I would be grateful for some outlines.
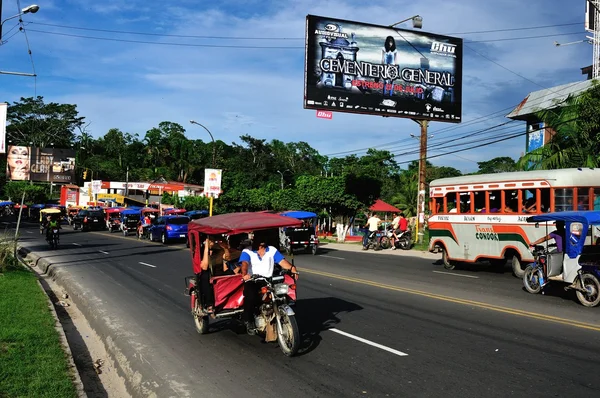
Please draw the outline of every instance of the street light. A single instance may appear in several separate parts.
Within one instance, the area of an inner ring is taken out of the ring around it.
[[[285,172],[289,172],[291,170],[287,169],[282,172],[278,170],[277,171],[281,176],[281,190],[285,189],[284,188],[284,174]]]
[[[2,28],[5,22],[12,19],[20,17],[24,14],[30,13],[34,14],[38,11],[40,7],[39,6],[34,4],[26,7],[21,10],[21,12],[15,15],[5,19],[0,23],[0,45],[2,42],[1,43],[2,34]],[[0,4],[0,15],[1,13],[1,2]]]
[[[416,28],[421,29],[422,27],[423,18],[419,15],[415,15],[415,16],[405,19],[396,23],[390,25],[390,27],[393,27],[400,24],[410,20],[412,20],[413,26],[413,28]]]
[[[213,136],[209,129],[203,125],[193,120],[190,120],[190,123],[198,125],[204,128],[209,134],[211,138],[212,142],[213,149],[212,160],[212,166],[214,169],[215,165],[215,149],[216,151],[215,141]]]

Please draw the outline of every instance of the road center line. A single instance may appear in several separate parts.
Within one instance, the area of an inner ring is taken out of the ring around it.
[[[83,246],[81,244],[77,243],[72,243],[73,245],[78,246]]]
[[[344,260],[345,258],[338,257],[334,256],[324,255],[320,255],[320,257],[331,258],[333,259]]]
[[[391,348],[374,342],[348,333],[335,328],[330,328],[328,330],[350,338],[366,344],[383,350],[394,354],[400,356],[408,356],[408,354]]]
[[[439,271],[435,271],[435,270],[431,272],[447,275],[453,276],[470,278],[479,279],[479,277],[478,276],[464,275],[454,273]]]
[[[374,287],[421,296],[431,299],[461,304],[513,315],[535,319],[593,331],[600,332],[600,324],[588,323],[571,319],[554,316],[507,307],[500,306],[477,301],[448,296],[435,293],[381,283],[376,282],[364,279],[355,278],[306,268],[303,266],[301,271],[305,274],[312,274]]]
[[[107,255],[110,253],[102,250],[99,250],[99,252]]]
[[[154,265],[143,262],[139,262],[139,264],[154,268],[156,268],[156,266]]]

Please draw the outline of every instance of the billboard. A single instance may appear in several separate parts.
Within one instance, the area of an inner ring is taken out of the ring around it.
[[[30,170],[31,180],[35,181],[65,183],[70,183],[75,181],[75,151],[72,149],[44,148],[44,149],[32,147],[31,152]]]
[[[586,0],[585,22],[585,30],[589,32],[593,32],[595,30],[596,18],[596,13],[597,11],[595,7],[592,2],[588,0],[587,2]]]
[[[526,138],[526,153],[533,151],[542,147],[545,145],[545,129],[544,123],[536,123],[528,126],[528,132]]]
[[[31,170],[31,148],[26,146],[9,145],[7,148],[7,163],[6,176],[7,180],[30,180]]]
[[[463,46],[462,39],[422,32],[418,32],[344,20],[307,15],[306,26],[305,82],[304,108],[428,120],[456,123],[461,122],[462,94],[462,64]]]

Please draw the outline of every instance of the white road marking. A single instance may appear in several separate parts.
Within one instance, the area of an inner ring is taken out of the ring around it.
[[[344,260],[344,258],[332,256],[326,255],[320,255],[320,257],[331,258],[333,259]]]
[[[77,243],[72,243],[73,245],[78,246],[83,246],[81,244]]]
[[[34,232],[30,231],[26,231],[26,233],[32,234]]]
[[[156,266],[154,265],[143,262],[139,262],[139,264],[154,268],[156,268]]]
[[[99,250],[99,252],[107,255],[110,253],[105,251]]]
[[[4,221],[0,223],[3,223],[1,224],[7,225],[11,223]]]
[[[326,330],[328,330],[342,335],[353,339],[358,341],[375,347],[394,354],[400,356],[408,356],[408,354],[391,348],[371,341],[351,334],[340,330],[335,328],[331,328]]]
[[[477,276],[465,275],[453,273],[440,271],[432,271],[432,272],[441,274],[454,276],[461,277],[471,278],[478,279],[479,277]]]

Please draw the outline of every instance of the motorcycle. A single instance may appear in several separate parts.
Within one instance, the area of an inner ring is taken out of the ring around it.
[[[364,233],[368,234],[367,243],[363,245],[363,250],[367,250],[372,249],[376,251],[382,249],[381,242],[381,238],[385,236],[382,231],[371,231],[365,230]]]
[[[397,235],[395,240],[394,245],[396,249],[409,250],[411,249],[412,236],[410,230],[407,230]],[[391,225],[386,228],[384,235],[380,237],[379,243],[382,249],[389,249],[391,246],[391,242],[393,239],[393,228]]]
[[[563,242],[564,252],[551,252],[548,246],[535,246],[531,249],[535,261],[524,270],[523,283],[526,290],[532,294],[544,293],[544,287],[550,283],[555,284],[562,283],[565,290],[574,290],[580,303],[587,307],[594,307],[600,304],[600,253],[595,245],[590,244],[587,234],[589,228],[600,223],[600,211],[580,211],[576,212],[551,213],[529,217],[527,221],[536,223],[536,228],[539,227],[539,222],[564,221],[566,225],[567,239]]]
[[[208,334],[210,319],[229,319],[240,321],[243,313],[244,291],[244,281],[240,275],[215,276],[210,278],[211,292],[207,294],[214,295],[214,309],[210,312],[202,301],[208,292],[201,292],[200,279],[203,272],[200,266],[199,246],[205,234],[224,234],[234,235],[240,231],[272,230],[277,237],[279,227],[297,227],[302,223],[293,218],[269,213],[232,213],[190,221],[188,229],[188,234],[193,263],[194,275],[185,278],[186,294],[190,296],[191,311],[197,331],[201,334]],[[296,298],[296,282],[287,270],[275,271],[272,277],[253,275],[250,281],[260,282],[260,303],[255,320],[256,332],[268,342],[277,341],[284,355],[292,357],[298,352],[300,345],[300,335],[293,308]]]
[[[52,249],[57,249],[59,244],[59,230],[57,227],[53,227],[49,234],[48,241],[49,244]]]

